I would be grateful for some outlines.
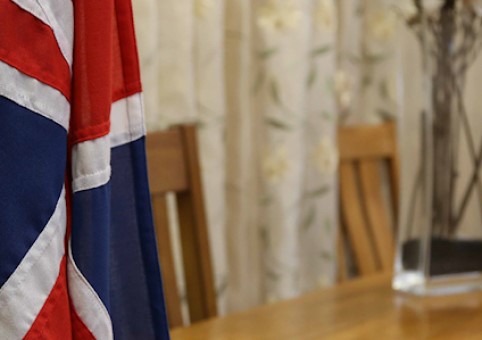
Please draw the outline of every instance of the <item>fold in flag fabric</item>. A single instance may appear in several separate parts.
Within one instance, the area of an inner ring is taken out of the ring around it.
[[[155,238],[151,215],[144,145],[144,127],[141,86],[130,0],[0,0],[0,339],[169,339]]]

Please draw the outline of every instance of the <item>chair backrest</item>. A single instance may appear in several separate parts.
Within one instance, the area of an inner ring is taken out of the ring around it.
[[[183,325],[180,296],[177,288],[175,271],[169,226],[166,195],[173,192],[176,198],[182,251],[183,265],[190,321],[195,322],[217,315],[216,301],[206,219],[205,215],[195,126],[189,125],[183,125],[166,131],[147,134],[146,142],[150,186],[154,219],[156,230],[160,261],[162,270],[166,303],[170,327],[174,328]]]
[[[392,269],[394,252],[394,229],[392,222],[391,213],[396,217],[397,213],[399,189],[399,163],[395,124],[391,122],[379,125],[350,126],[340,127],[338,137],[340,156],[340,166],[339,170],[340,192],[341,224],[339,242],[339,254],[340,280],[347,279],[347,254],[351,252],[351,258],[359,275],[366,275],[381,271],[388,271]],[[381,173],[383,164],[387,165],[392,205],[391,209],[383,194]]]

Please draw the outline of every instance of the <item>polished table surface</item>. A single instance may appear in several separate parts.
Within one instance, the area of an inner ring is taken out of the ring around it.
[[[421,298],[405,295],[392,291],[390,284],[390,275],[384,274],[351,281],[332,288],[319,290],[295,299],[265,306],[244,312],[195,324],[189,327],[174,330],[171,334],[172,340],[199,339],[205,340],[212,339],[246,340],[316,339],[482,339],[482,292],[477,292],[447,297]]]

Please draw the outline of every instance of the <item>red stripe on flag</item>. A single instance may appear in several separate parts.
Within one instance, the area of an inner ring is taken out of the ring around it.
[[[74,1],[75,35],[74,39],[73,94],[72,100],[73,106],[70,128],[70,140],[73,144],[107,135],[110,127],[110,112],[112,101],[112,64],[113,52],[112,46],[113,12],[113,1],[85,0]]]
[[[63,339],[67,340],[72,338],[70,306],[67,287],[66,266],[66,257],[64,256],[60,265],[60,272],[58,278],[45,303],[24,339]]]
[[[0,60],[19,70],[23,73],[36,79],[58,90],[68,99],[70,99],[70,71],[68,63],[64,58],[58,45],[52,29],[47,25],[9,0],[0,0],[0,20],[1,24],[0,35]]]
[[[131,1],[116,1],[115,5],[116,15],[116,23],[115,42],[114,47],[116,51],[114,69],[114,80],[115,90],[112,97],[114,101],[133,95],[142,91],[138,54],[135,35],[132,8]]]

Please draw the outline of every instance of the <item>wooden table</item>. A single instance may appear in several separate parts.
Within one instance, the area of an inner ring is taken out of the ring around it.
[[[418,298],[393,292],[390,287],[390,276],[385,274],[352,281],[333,288],[319,290],[296,299],[265,306],[248,311],[199,323],[183,329],[175,329],[171,335],[173,340],[202,339],[257,340],[274,340],[291,339],[295,340],[314,339],[482,339],[482,296],[481,292],[439,298]]]

